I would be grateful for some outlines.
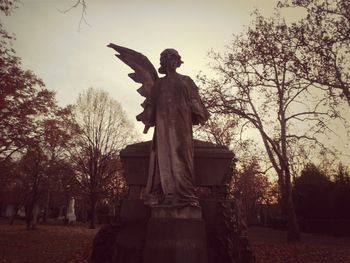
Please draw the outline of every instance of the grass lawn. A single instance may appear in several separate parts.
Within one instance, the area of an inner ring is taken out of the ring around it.
[[[60,224],[51,224],[39,225],[37,230],[31,231],[25,230],[25,226],[23,221],[17,221],[15,225],[9,226],[7,220],[0,220],[0,263],[25,262],[42,263],[67,262],[72,263],[87,262],[90,251],[93,238],[98,230],[87,229],[86,225],[82,224],[78,224],[67,226]],[[282,231],[273,230],[265,228],[250,228],[249,234],[253,249],[257,259],[257,263],[286,263],[290,262],[307,263],[350,263],[350,238],[336,238],[331,236],[311,234],[302,234],[302,242],[296,243],[290,243],[286,242],[286,233]]]

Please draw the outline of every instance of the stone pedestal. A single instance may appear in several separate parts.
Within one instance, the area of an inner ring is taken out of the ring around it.
[[[125,179],[129,187],[129,191],[121,206],[121,227],[108,226],[100,231],[95,238],[91,260],[94,263],[134,263],[138,262],[149,263],[204,263],[231,262],[233,257],[235,262],[244,263],[252,262],[247,238],[238,233],[229,230],[236,229],[234,223],[239,221],[231,212],[236,209],[226,210],[227,206],[231,207],[232,201],[227,200],[226,183],[232,174],[231,164],[234,159],[234,153],[224,147],[200,141],[194,139],[194,160],[195,182],[201,207],[184,207],[164,206],[149,207],[144,205],[144,190],[147,180],[150,148],[152,142],[139,143],[127,146],[120,154],[123,165]]]
[[[93,243],[93,249],[90,260],[91,263],[136,263],[143,262],[143,254],[147,227],[146,223],[140,222],[127,222],[119,224],[113,224],[102,227],[97,234]]]
[[[207,263],[207,250],[205,226],[204,221],[200,218],[182,218],[183,213],[186,214],[190,211],[180,211],[177,209],[169,208],[158,208],[151,212],[156,217],[153,217],[148,221],[146,239],[144,251],[144,263],[197,263]],[[199,215],[198,210],[197,210],[192,214],[197,216]],[[172,215],[181,215],[180,217],[172,217]]]
[[[173,206],[163,205],[159,205],[151,208],[151,217],[154,218],[165,219],[163,218],[184,219],[202,219],[202,216],[201,207],[185,206]]]

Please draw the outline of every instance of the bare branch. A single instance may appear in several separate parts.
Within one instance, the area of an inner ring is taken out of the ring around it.
[[[72,6],[67,9],[63,10],[59,10],[58,8],[58,11],[65,14],[72,10],[73,9],[80,7],[81,7],[81,15],[80,17],[78,30],[80,31],[81,29],[81,24],[84,23],[89,26],[90,26],[86,19],[87,11],[87,5],[86,0],[76,0],[76,1]]]

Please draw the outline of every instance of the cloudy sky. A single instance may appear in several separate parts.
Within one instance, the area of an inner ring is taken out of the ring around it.
[[[140,104],[144,99],[135,91],[139,86],[126,76],[132,71],[114,56],[114,51],[105,46],[111,42],[134,49],[146,55],[158,69],[160,52],[166,48],[174,48],[178,50],[184,63],[178,71],[182,74],[188,75],[194,78],[199,71],[209,73],[207,53],[211,48],[219,52],[231,41],[232,35],[241,32],[251,19],[250,14],[257,7],[263,15],[271,15],[277,0],[130,0],[87,0],[87,8],[86,19],[89,25],[82,23],[79,31],[79,22],[81,15],[81,8],[73,9],[67,13],[62,12],[74,4],[77,0],[21,0],[13,14],[8,17],[0,17],[7,31],[15,35],[14,47],[22,61],[25,68],[33,70],[38,77],[42,78],[48,88],[56,91],[59,104],[64,105],[74,103],[80,93],[89,87],[100,88],[109,92],[111,96],[120,102],[130,118],[134,120],[136,115],[142,110]],[[287,13],[292,19],[299,15],[300,10],[293,10],[297,13]],[[342,145],[346,144],[341,139],[338,143]],[[138,129],[142,131],[142,125],[138,124]]]

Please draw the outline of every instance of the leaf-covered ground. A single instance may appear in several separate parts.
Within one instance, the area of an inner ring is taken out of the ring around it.
[[[39,263],[50,263],[61,262],[78,263],[87,262],[90,251],[93,238],[98,230],[87,229],[84,224],[78,224],[65,226],[60,223],[53,224],[39,225],[37,230],[31,231],[26,231],[23,222],[18,222],[10,227],[5,220],[0,220],[0,263],[28,262]],[[286,242],[286,236],[285,232],[273,230],[265,228],[251,228],[249,234],[255,255],[257,259],[257,263],[287,263],[291,262],[306,263],[350,263],[350,238],[338,238],[324,235],[308,234],[302,234],[302,242],[298,243],[290,243]]]
[[[251,228],[249,231],[250,238],[257,261],[257,263],[305,263],[350,263],[350,237],[334,237],[329,235],[311,234],[301,233],[302,241],[297,243],[290,243],[286,241],[286,232],[274,230],[266,228]]]
[[[93,238],[98,230],[92,230],[81,224],[65,226],[60,223],[43,225],[39,225],[37,230],[29,231],[26,230],[23,222],[18,222],[13,226],[8,225],[6,221],[2,220],[0,222],[0,263],[12,263],[23,262],[41,263],[72,262],[76,263],[81,262],[88,262],[84,260],[88,257]]]

